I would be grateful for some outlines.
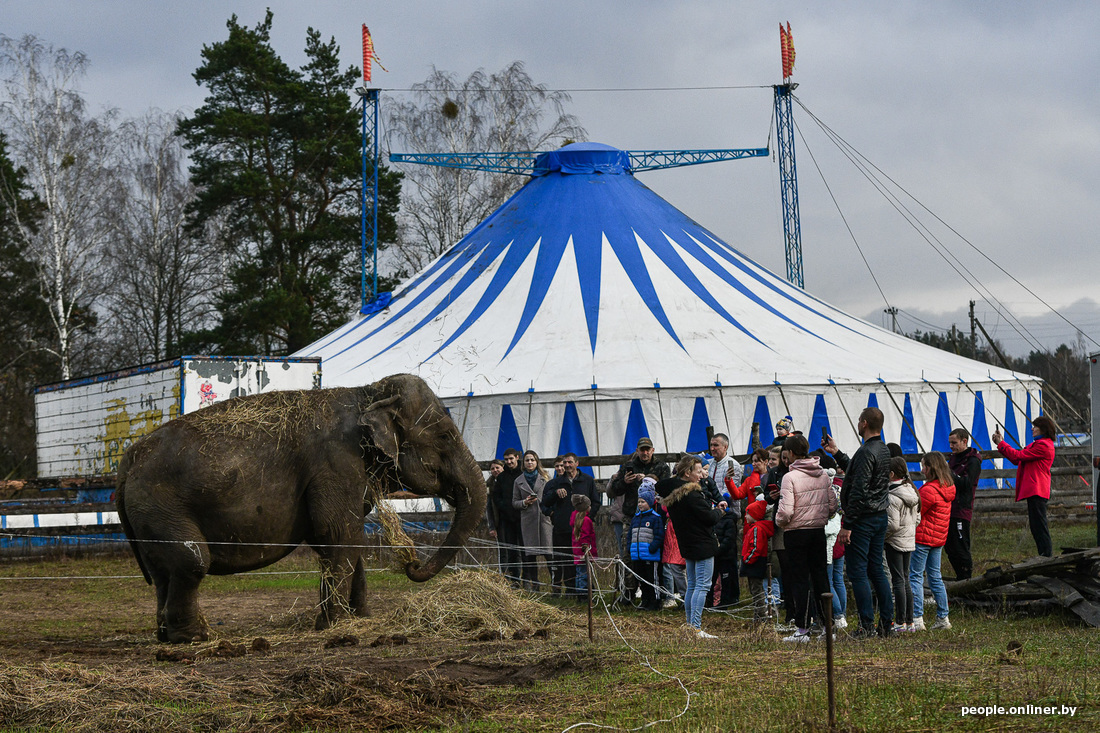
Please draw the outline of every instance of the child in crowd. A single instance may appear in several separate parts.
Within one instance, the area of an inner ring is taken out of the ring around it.
[[[913,631],[913,597],[909,581],[910,559],[915,547],[916,528],[920,520],[920,496],[910,480],[908,467],[903,457],[893,457],[890,462],[888,524],[885,542],[885,554],[893,588],[895,615],[894,631]]]
[[[707,597],[706,607],[725,609],[736,605],[739,600],[739,579],[737,573],[737,558],[739,551],[737,522],[739,518],[733,507],[733,501],[729,493],[724,493],[723,498],[727,503],[727,509],[715,526],[715,534],[719,544],[715,560],[711,587]]]
[[[920,519],[915,532],[915,549],[911,557],[909,578],[912,596],[914,631],[925,631],[923,608],[924,604],[923,585],[925,572],[928,576],[929,585],[936,602],[937,620],[929,629],[950,629],[948,598],[942,578],[940,564],[942,548],[945,544],[949,529],[951,504],[955,496],[954,476],[941,453],[933,451],[925,454],[922,459],[921,468],[926,480],[919,492],[921,502]]]
[[[669,520],[667,512],[661,505],[660,511],[665,520],[665,530],[660,568],[662,583],[663,608],[675,608],[679,603],[683,603],[684,594],[687,586],[686,573],[686,562],[680,552],[678,541],[673,523]]]
[[[592,558],[597,556],[597,546],[594,524],[589,514],[591,507],[591,501],[588,496],[581,494],[572,494],[571,501],[575,511],[571,514],[573,556],[576,567],[576,591],[579,596],[586,593],[588,589],[588,577],[586,557],[586,551]]]
[[[826,525],[826,549],[827,573],[832,601],[832,609],[822,609],[827,613],[832,612],[834,629],[843,629],[847,627],[847,622],[845,617],[847,602],[847,592],[843,577],[843,557],[844,545],[836,542],[841,528],[842,512],[839,506],[840,487],[838,483],[836,469],[825,469],[832,475],[833,489],[837,496],[838,506]]]
[[[656,591],[660,583],[659,566],[665,531],[665,523],[660,514],[652,508],[656,502],[655,493],[650,482],[648,486],[644,482],[638,493],[637,512],[633,518],[630,528],[630,551],[631,569],[639,578],[639,584],[642,594],[642,608],[648,610],[659,610],[661,606]]]
[[[766,503],[761,499],[747,505],[745,512],[745,526],[744,539],[741,553],[742,559],[740,574],[748,579],[749,590],[753,601],[753,625],[762,625],[766,619],[767,600],[763,581],[767,576],[769,548],[769,542],[775,530],[773,521],[764,519],[766,512]]]

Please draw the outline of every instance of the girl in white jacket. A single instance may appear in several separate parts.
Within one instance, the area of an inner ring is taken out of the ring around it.
[[[895,613],[894,631],[914,631],[913,598],[909,580],[910,557],[915,548],[915,532],[920,519],[920,497],[910,479],[907,465],[902,457],[893,457],[890,463],[888,522],[885,545],[885,554],[892,581]]]

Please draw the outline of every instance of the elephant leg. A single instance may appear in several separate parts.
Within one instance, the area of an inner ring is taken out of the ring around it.
[[[158,642],[169,642],[166,615],[166,609],[169,585],[169,575],[165,573],[156,572],[152,574],[156,592],[157,607],[156,614],[156,637]]]
[[[157,613],[157,639],[173,643],[184,643],[205,640],[209,637],[209,629],[198,605],[198,588],[208,569],[210,561],[209,550],[200,540],[158,545],[155,552],[150,552],[146,556],[157,591],[158,608]]]
[[[319,596],[319,610],[315,625],[316,630],[323,630],[339,619],[350,615],[367,616],[366,601],[365,572],[362,560],[362,548],[365,539],[361,511],[362,498],[360,492],[340,485],[325,482],[309,487],[309,502],[313,533],[309,541],[320,557],[321,573]]]
[[[189,573],[173,573],[170,580],[165,607],[165,618],[167,633],[167,640],[171,643],[187,643],[207,640],[209,636],[209,628],[197,602],[199,586],[203,576]]]

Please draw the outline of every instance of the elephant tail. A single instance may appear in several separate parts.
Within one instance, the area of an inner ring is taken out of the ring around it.
[[[129,462],[125,455],[117,473],[117,484],[115,494],[116,508],[124,531],[139,567],[147,583],[152,586],[153,581],[143,561],[140,547],[125,509],[125,494],[126,472]]]

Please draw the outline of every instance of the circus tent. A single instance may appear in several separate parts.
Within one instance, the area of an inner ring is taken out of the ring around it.
[[[759,423],[762,441],[770,442],[776,420],[788,414],[814,443],[825,427],[849,453],[859,445],[854,425],[862,408],[876,404],[887,416],[883,436],[909,452],[947,449],[947,432],[962,425],[975,435],[975,445],[986,449],[993,429],[1001,425],[1009,440],[1029,442],[1031,417],[1040,413],[1041,380],[937,350],[847,314],[763,268],[662,199],[632,175],[627,153],[605,145],[580,142],[540,156],[532,180],[463,239],[396,290],[390,299],[294,355],[321,357],[325,386],[357,386],[400,371],[420,374],[443,399],[477,459],[496,457],[509,447],[533,448],[546,458],[569,450],[585,456],[631,453],[639,436],[649,435],[660,453],[705,450],[707,426],[729,435],[734,453],[749,450],[752,423]]]

